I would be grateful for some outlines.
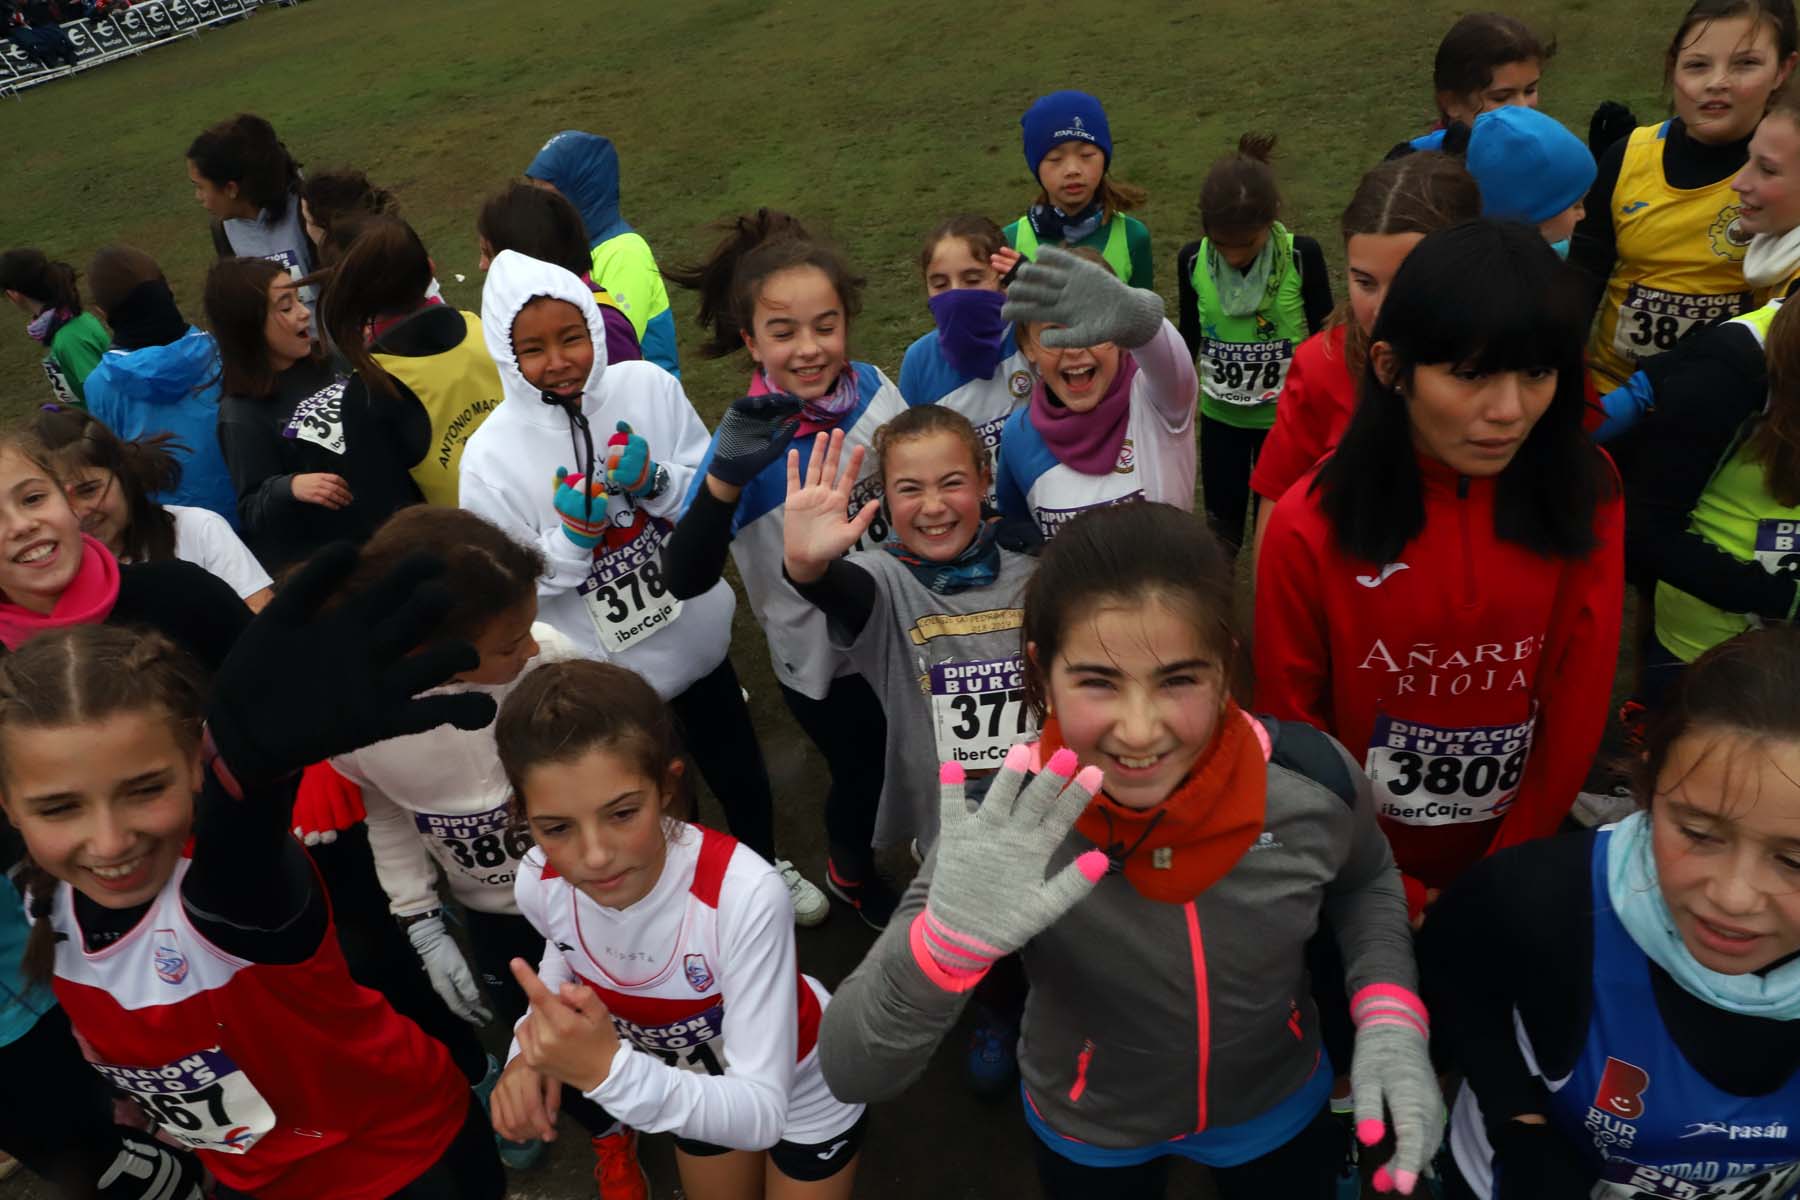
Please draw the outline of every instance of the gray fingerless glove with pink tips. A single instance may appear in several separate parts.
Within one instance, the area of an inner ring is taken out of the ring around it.
[[[1429,1026],[1425,1006],[1416,994],[1396,984],[1370,984],[1351,997],[1351,1014],[1356,1026],[1351,1072],[1356,1136],[1365,1147],[1379,1143],[1392,1125],[1394,1153],[1373,1175],[1376,1191],[1412,1194],[1420,1174],[1435,1154],[1443,1133],[1445,1112],[1441,1090],[1428,1054]]]
[[[941,827],[925,909],[914,920],[909,934],[914,959],[929,978],[947,991],[971,990],[996,960],[1012,953],[1053,924],[1090,893],[1107,871],[1107,856],[1097,849],[1082,854],[1051,877],[1047,877],[1050,861],[1101,784],[1101,771],[1093,766],[1076,773],[1077,755],[1066,749],[1058,751],[1028,784],[1025,773],[1032,758],[1029,744],[1014,745],[981,805],[966,799],[964,768],[952,762],[940,767]]]

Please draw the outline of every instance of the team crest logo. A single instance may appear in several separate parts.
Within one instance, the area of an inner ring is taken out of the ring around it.
[[[1722,210],[1708,232],[1709,240],[1713,251],[1722,258],[1733,261],[1742,261],[1752,236],[1745,232],[1741,226],[1739,205],[1731,205]]]
[[[251,1144],[256,1140],[255,1131],[246,1126],[236,1126],[227,1131],[220,1140],[228,1147],[234,1151],[240,1153],[246,1152]]]
[[[1649,1087],[1650,1078],[1644,1068],[1609,1056],[1592,1102],[1592,1107],[1608,1114],[1628,1120],[1637,1120],[1645,1111],[1643,1096]]]
[[[688,954],[684,960],[685,973],[690,986],[697,992],[706,992],[714,985],[714,978],[703,954]]]
[[[1021,369],[1015,371],[1010,375],[1008,383],[1009,391],[1015,399],[1024,399],[1030,392],[1032,388],[1032,376],[1030,372]]]
[[[155,972],[158,978],[171,985],[179,985],[184,981],[189,971],[189,963],[179,948],[173,929],[159,929],[154,931],[152,952]]]
[[[1122,443],[1118,460],[1114,470],[1114,474],[1130,474],[1135,468],[1135,451],[1132,439],[1126,438]]]

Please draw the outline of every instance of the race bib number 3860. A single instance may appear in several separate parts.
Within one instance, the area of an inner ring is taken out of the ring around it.
[[[276,1115],[245,1073],[218,1047],[199,1051],[158,1068],[127,1067],[95,1062],[91,1065],[112,1085],[134,1096],[163,1133],[191,1148],[230,1154],[243,1154],[274,1127]]]
[[[1366,771],[1374,786],[1378,815],[1406,825],[1440,825],[1483,822],[1501,817],[1516,796],[1530,750],[1534,719],[1510,726],[1440,727],[1379,715],[1366,759]]]

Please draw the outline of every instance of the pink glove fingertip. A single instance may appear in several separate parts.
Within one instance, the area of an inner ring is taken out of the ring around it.
[[[1075,781],[1078,786],[1091,793],[1098,793],[1101,789],[1103,782],[1103,770],[1096,766],[1090,766],[1081,770]]]
[[[1403,1170],[1395,1173],[1395,1178],[1398,1191],[1402,1194],[1409,1195],[1414,1191],[1418,1177],[1416,1173]]]
[[[1394,1191],[1394,1181],[1388,1167],[1384,1164],[1375,1170],[1371,1182],[1378,1192],[1386,1193]]]
[[[964,783],[966,778],[965,770],[961,765],[954,762],[945,762],[940,765],[939,780],[942,785],[956,785]]]
[[[1104,852],[1096,849],[1083,853],[1077,860],[1077,869],[1091,883],[1096,883],[1108,872],[1109,860]]]
[[[1018,772],[1022,772],[1028,769],[1031,758],[1031,746],[1026,743],[1016,743],[1008,750],[1003,763],[1004,769]]]
[[[1071,750],[1065,747],[1057,751],[1046,765],[1046,769],[1052,773],[1066,777],[1074,775],[1078,759],[1076,754]]]
[[[1385,1133],[1385,1123],[1377,1118],[1368,1118],[1357,1123],[1356,1134],[1360,1143],[1366,1146],[1373,1146],[1381,1140]]]

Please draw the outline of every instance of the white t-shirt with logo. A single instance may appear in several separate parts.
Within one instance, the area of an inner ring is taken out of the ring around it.
[[[174,517],[176,542],[175,549],[176,557],[199,566],[226,582],[240,598],[246,598],[273,585],[271,577],[223,517],[208,509],[168,504],[164,509]]]

